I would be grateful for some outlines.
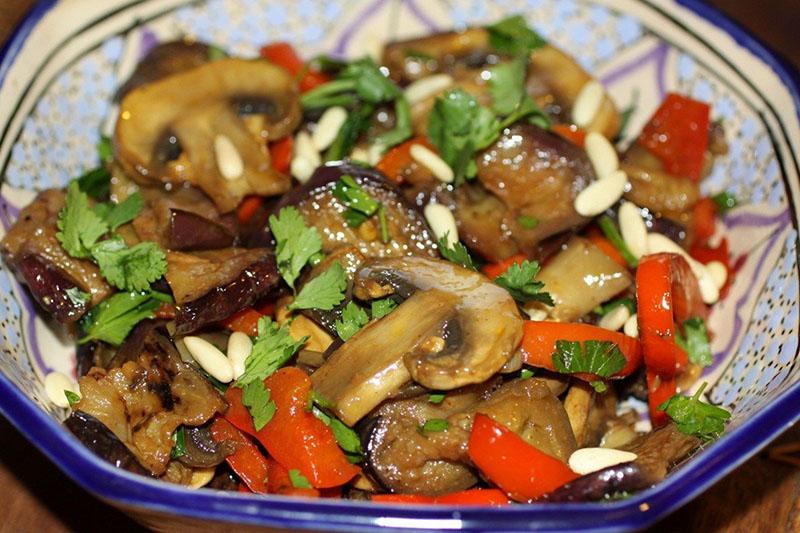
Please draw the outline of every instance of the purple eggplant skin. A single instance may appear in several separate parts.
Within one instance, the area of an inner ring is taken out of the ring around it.
[[[168,241],[170,250],[183,251],[210,250],[230,247],[236,245],[236,235],[228,228],[223,225],[194,213],[178,209],[171,209],[168,233]]]
[[[32,254],[26,256],[15,265],[17,270],[28,286],[35,300],[58,321],[64,323],[73,323],[88,311],[89,298],[80,298],[82,291],[78,285],[74,282],[59,268],[37,255]]]
[[[537,500],[556,503],[571,502],[582,502],[597,501],[612,498],[616,495],[635,492],[651,486],[652,482],[633,461],[609,467],[583,476],[561,487]]]
[[[237,278],[225,285],[217,287],[196,299],[179,306],[176,315],[176,335],[187,335],[205,326],[222,320],[249,305],[267,294],[279,283],[280,279],[274,255],[268,254],[262,259],[251,264],[242,271]]]
[[[195,468],[205,468],[214,467],[223,462],[227,456],[235,452],[236,448],[232,442],[226,441],[218,443],[213,440],[209,426],[201,426],[197,427],[185,427],[185,453],[177,459],[187,466]]]
[[[119,468],[138,474],[145,475],[150,475],[139,463],[134,456],[122,442],[102,423],[94,417],[81,411],[74,411],[64,422],[65,427],[82,443],[100,458]]]

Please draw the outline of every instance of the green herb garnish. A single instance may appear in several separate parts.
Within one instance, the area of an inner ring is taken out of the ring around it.
[[[288,472],[291,484],[294,488],[311,489],[312,485],[306,477],[302,475],[298,469],[290,469]]]
[[[538,262],[525,260],[520,264],[513,264],[502,274],[495,279],[494,282],[508,291],[516,301],[523,303],[534,301],[538,301],[550,306],[554,306],[554,302],[550,294],[542,291],[544,283],[534,279],[539,274],[540,267]]]
[[[683,323],[683,330],[685,337],[678,333],[674,336],[676,344],[687,353],[689,361],[694,364],[702,367],[706,367],[712,364],[714,360],[706,327],[702,318],[694,317],[687,320]]]
[[[535,31],[528,27],[527,23],[522,15],[514,15],[503,19],[485,28],[489,31],[489,42],[491,47],[498,52],[516,56],[522,55],[526,55],[532,51],[545,45],[547,41]]]
[[[677,394],[659,406],[657,410],[664,411],[674,421],[678,430],[685,434],[695,436],[706,442],[716,439],[724,432],[726,422],[730,419],[731,415],[726,409],[703,402],[699,399],[708,384],[704,382],[692,397],[688,397]]]
[[[184,426],[179,426],[172,435],[172,439],[174,444],[170,454],[170,459],[176,459],[186,454],[185,437],[185,430]]]
[[[625,367],[626,359],[616,344],[608,341],[588,340],[582,343],[578,341],[557,340],[552,358],[554,367],[558,372],[570,374],[581,373],[592,374],[602,378],[608,378],[617,373]]]
[[[424,433],[442,432],[448,429],[449,425],[448,421],[444,419],[433,418],[425,421],[423,425],[419,426],[419,432]]]
[[[473,270],[478,270],[466,247],[459,241],[455,242],[452,247],[448,247],[448,234],[446,234],[438,240],[438,246],[441,256],[451,262],[452,262]]]
[[[382,318],[387,315],[398,306],[394,300],[387,298],[384,299],[372,301],[371,306],[371,315],[373,319],[378,319]]]
[[[129,291],[144,291],[148,289],[151,283],[161,278],[167,271],[166,256],[155,242],[141,242],[130,248],[124,242],[121,237],[114,237],[100,242],[91,247],[91,253],[102,274],[110,284],[122,290]]]
[[[630,250],[624,240],[612,219],[608,215],[604,215],[599,219],[598,223],[602,231],[606,237],[618,251],[620,254],[631,268],[636,268],[638,264],[638,260]]]
[[[335,328],[340,338],[344,341],[346,341],[358,332],[364,326],[369,322],[369,318],[365,310],[350,300],[343,310],[341,318],[335,322]]]
[[[288,310],[305,309],[313,309],[330,310],[344,300],[344,292],[347,286],[347,279],[343,267],[337,262],[330,266],[327,270],[304,285],[292,303],[288,306]]]
[[[260,431],[272,418],[276,410],[276,403],[270,399],[270,392],[264,385],[263,381],[256,380],[252,380],[243,387],[242,403],[247,407],[253,419],[254,426],[256,431]]]
[[[520,215],[517,219],[518,224],[524,229],[529,230],[534,229],[539,224],[539,220],[534,217],[526,215]]]
[[[258,333],[254,341],[252,351],[245,361],[245,372],[237,379],[236,386],[243,388],[251,382],[261,382],[290,360],[299,349],[305,344],[307,336],[296,342],[290,334],[288,323],[280,327],[268,317],[261,317],[257,323]]]
[[[288,285],[294,289],[294,284],[304,266],[311,261],[313,257],[321,254],[322,242],[316,228],[306,226],[305,221],[295,207],[283,207],[276,215],[269,216],[269,224],[276,242],[276,261],[281,275]]]
[[[154,317],[157,309],[163,304],[173,302],[170,295],[154,291],[117,293],[103,301],[87,313],[81,323],[86,335],[79,340],[80,345],[93,340],[100,340],[116,346],[121,344],[136,324],[142,320]]]
[[[711,198],[715,204],[720,215],[725,215],[730,210],[737,206],[738,202],[735,196],[730,191],[725,191],[714,195]]]

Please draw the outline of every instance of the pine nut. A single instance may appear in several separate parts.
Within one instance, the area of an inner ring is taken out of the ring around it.
[[[522,308],[528,316],[531,321],[543,321],[547,319],[549,315],[547,311],[537,307],[527,306]]]
[[[334,106],[326,110],[322,115],[312,135],[312,142],[317,151],[321,152],[329,147],[333,142],[342,126],[346,120],[348,114],[346,108],[339,106]]]
[[[51,372],[45,376],[44,383],[44,389],[50,401],[57,406],[63,408],[68,408],[70,405],[65,393],[65,391],[69,391],[79,395],[79,387],[67,376],[60,372]]]
[[[294,177],[301,183],[306,183],[314,173],[316,166],[310,161],[304,157],[300,156],[294,156],[290,165],[290,174]]]
[[[625,305],[619,305],[604,315],[598,322],[598,326],[607,330],[616,331],[622,328],[630,317],[631,313]]]
[[[621,170],[616,170],[607,177],[603,179],[593,182],[578,194],[574,201],[574,207],[577,213],[585,217],[591,217],[601,213],[616,203],[622,196],[628,182],[626,173]]]
[[[194,336],[187,336],[182,339],[186,347],[196,362],[210,375],[222,383],[230,383],[233,379],[233,368],[230,362],[222,352],[209,342],[200,337]]]
[[[604,469],[616,465],[633,461],[638,457],[637,454],[626,451],[608,448],[591,447],[579,449],[572,453],[568,461],[570,468],[579,475],[584,475]]]
[[[601,108],[605,95],[605,91],[602,85],[594,79],[583,85],[574,103],[572,111],[572,120],[578,126],[584,128],[590,125],[593,121]]]
[[[214,139],[214,146],[216,161],[220,174],[226,179],[232,181],[240,178],[244,171],[244,163],[238,151],[232,141],[226,135],[217,135]]]
[[[452,85],[454,81],[450,75],[441,73],[443,74],[434,74],[415,81],[408,85],[404,90],[404,94],[409,105],[413,105],[439,93]]]
[[[718,261],[711,261],[705,265],[707,271],[710,276],[713,280],[718,289],[722,289],[725,284],[727,280],[727,270],[726,266],[722,263]]]
[[[719,299],[719,289],[715,281],[710,274],[706,273],[705,275],[698,278],[698,282],[703,302],[709,305],[716,303]]]
[[[693,258],[679,245],[664,235],[657,233],[650,233],[647,238],[648,240],[648,253],[659,253],[663,252],[680,254],[687,261],[698,282],[702,298],[705,303],[710,305],[717,302],[719,298],[719,290],[714,280],[709,273],[705,265],[701,264]]]
[[[421,144],[412,144],[410,148],[410,156],[418,163],[429,169],[433,173],[436,178],[445,183],[452,183],[454,180],[454,173],[450,166],[440,157],[437,154]]]
[[[634,312],[625,323],[623,327],[623,333],[629,337],[638,338],[638,314]]]
[[[201,488],[209,483],[213,478],[216,471],[216,467],[209,467],[207,468],[197,469],[193,470],[188,486],[191,488],[196,489]]]
[[[446,242],[448,247],[453,247],[459,240],[458,232],[455,220],[453,215],[449,208],[441,204],[432,203],[425,206],[424,213],[426,219],[437,240],[443,239],[446,235],[447,240]]]
[[[310,134],[305,131],[299,131],[295,137],[294,142],[294,156],[300,156],[306,159],[311,163],[318,167],[321,163],[321,157],[319,152],[316,148]]]
[[[641,215],[641,210],[635,204],[625,201],[620,207],[618,216],[619,218],[620,231],[624,241],[637,260],[647,253],[647,227]]]
[[[253,344],[249,336],[242,332],[233,332],[228,339],[227,352],[227,356],[231,364],[233,371],[233,378],[237,379],[245,372],[245,362],[252,351]]]
[[[610,175],[619,168],[619,158],[615,148],[603,135],[597,132],[590,132],[586,135],[585,142],[585,147],[587,155],[598,178],[602,180]]]

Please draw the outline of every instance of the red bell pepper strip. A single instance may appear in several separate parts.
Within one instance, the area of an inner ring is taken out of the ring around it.
[[[265,380],[264,384],[271,394],[271,399],[276,405],[275,415],[257,434],[259,440],[273,458],[288,470],[297,469],[316,488],[328,488],[342,485],[359,473],[360,469],[349,462],[337,443],[331,429],[309,411],[307,405],[312,388],[311,380],[306,373],[296,367],[284,367]]]
[[[583,147],[587,133],[584,129],[578,127],[572,124],[558,123],[551,126],[551,131],[555,133],[579,147]]]
[[[470,489],[463,491],[457,492],[434,497],[430,496],[413,494],[379,494],[371,496],[371,501],[383,503],[422,504],[477,505],[483,505],[500,506],[509,504],[508,498],[503,492],[497,489]]]
[[[489,263],[480,268],[481,270],[489,279],[494,280],[508,270],[513,264],[520,264],[527,259],[527,256],[523,254],[516,254],[502,261],[495,263]]]
[[[229,386],[225,392],[224,396],[228,404],[228,408],[224,414],[224,418],[239,430],[254,437],[258,435],[254,425],[252,417],[249,411],[242,401],[243,393],[242,389],[236,386]]]
[[[235,473],[244,481],[250,491],[257,493],[268,493],[268,467],[267,460],[250,440],[225,419],[217,418],[211,425],[212,438],[215,442],[230,441],[235,443],[236,451],[232,454],[227,456],[226,460]]]
[[[677,393],[676,377],[672,376],[663,376],[649,370],[646,372],[648,393],[648,404],[651,422],[654,427],[658,427],[667,423],[668,419],[667,414],[663,411],[658,410],[657,408]]]
[[[253,195],[244,198],[237,208],[237,217],[240,224],[246,224],[255,214],[262,205],[264,201],[262,197]]]
[[[299,83],[299,88],[302,94],[308,91],[331,80],[330,76],[324,73],[309,69],[294,49],[291,44],[284,42],[275,42],[261,47],[260,56],[267,59],[271,62],[286,69],[289,73],[295,76],[300,76]]]
[[[529,444],[516,434],[484,414],[476,413],[468,443],[468,454],[471,460],[486,477],[516,501],[529,501],[548,493],[578,477],[566,464],[542,452]]]
[[[294,139],[291,134],[280,139],[269,143],[269,149],[273,168],[279,172],[284,173],[289,173],[292,156]]]
[[[392,181],[398,184],[402,184],[404,180],[404,172],[411,166],[414,161],[410,153],[410,149],[413,144],[420,144],[436,152],[436,149],[423,137],[419,136],[408,140],[394,147],[384,154],[383,158],[378,162],[375,168],[381,172]]]
[[[612,331],[588,324],[541,321],[525,321],[523,328],[523,336],[520,348],[525,363],[532,366],[556,371],[551,357],[555,351],[556,341],[562,340],[583,342],[589,340],[608,341],[616,344],[626,360],[626,364],[621,371],[607,379],[621,378],[631,374],[641,365],[642,359],[640,344],[638,340],[618,332]],[[595,381],[599,377],[589,374],[574,374],[578,378],[588,381]]]
[[[313,488],[308,488],[294,487],[292,483],[288,470],[271,457],[267,458],[268,470],[268,477],[267,486],[270,494],[276,494],[309,497],[316,498],[320,496],[320,492]]]
[[[259,320],[264,314],[256,310],[251,307],[247,307],[235,313],[221,322],[222,326],[229,330],[234,331],[242,332],[252,336],[257,336],[257,325]]]
[[[678,94],[669,93],[643,130],[638,142],[661,160],[666,170],[679,176],[685,176],[695,181],[700,180],[708,143],[710,107],[706,104]]]
[[[717,207],[714,201],[710,198],[702,198],[693,206],[693,230],[695,242],[704,243],[714,235],[717,215]]]
[[[606,255],[615,262],[626,269],[630,268],[628,264],[614,245],[605,237],[602,234],[597,228],[593,227],[587,232],[587,238]]]

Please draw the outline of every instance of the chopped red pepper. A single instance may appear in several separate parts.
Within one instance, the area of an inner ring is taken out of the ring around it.
[[[658,407],[674,395],[677,391],[677,386],[675,376],[663,376],[648,370],[646,374],[647,378],[648,398],[648,404],[651,422],[654,427],[662,426],[668,422],[668,415],[663,411],[659,411]]]
[[[638,340],[618,332],[612,331],[588,324],[541,321],[525,321],[523,328],[523,337],[520,347],[524,362],[529,365],[554,371],[552,356],[555,351],[556,341],[562,340],[583,342],[589,340],[607,341],[615,343],[627,361],[624,368],[609,379],[620,378],[629,375],[641,365],[642,358],[640,344]],[[595,381],[599,377],[588,374],[574,374],[579,378],[588,381]]]
[[[297,53],[291,44],[284,42],[275,42],[261,47],[260,56],[267,59],[271,62],[282,67],[295,76],[300,76],[299,85],[299,89],[303,93],[308,91],[331,80],[330,76],[324,73],[309,69]]]
[[[273,168],[279,172],[284,173],[289,173],[292,156],[294,139],[291,135],[287,135],[286,137],[269,143],[269,149]]]
[[[490,263],[483,266],[481,270],[489,279],[494,280],[508,270],[513,264],[520,264],[527,259],[527,256],[523,254],[516,254],[505,260],[495,263]]]
[[[542,452],[529,444],[516,434],[484,414],[476,413],[468,444],[468,454],[471,460],[486,477],[516,501],[529,501],[548,493],[578,477],[566,464]]]
[[[420,504],[476,505],[485,505],[500,506],[509,504],[508,498],[502,491],[495,489],[470,489],[463,491],[457,492],[434,497],[430,496],[414,494],[378,494],[371,497],[371,501],[383,503]]]
[[[242,479],[250,491],[257,493],[268,493],[268,467],[267,460],[254,444],[244,435],[225,419],[217,418],[211,425],[212,438],[215,442],[230,441],[235,443],[236,451],[232,454],[227,456],[226,460],[235,473]]]
[[[717,206],[711,198],[703,198],[697,202],[693,208],[693,225],[695,242],[703,243],[713,236],[715,230],[717,214]]]
[[[264,314],[256,310],[251,307],[247,307],[235,313],[221,322],[222,326],[232,331],[236,331],[245,333],[251,336],[256,336],[258,331],[257,326],[259,320]]]
[[[580,147],[584,146],[587,131],[573,124],[558,123],[551,126],[551,131],[564,138],[574,144]]]
[[[260,196],[252,195],[244,198],[237,208],[237,217],[240,224],[246,224],[255,214],[264,203],[264,199]]]
[[[666,170],[673,174],[687,177],[695,181],[700,181],[708,142],[710,108],[707,104],[675,93],[670,93],[644,128],[638,142],[661,160]]]
[[[607,238],[603,236],[599,229],[593,227],[589,229],[586,235],[588,239],[606,255],[615,262],[626,269],[630,267],[617,249]]]
[[[232,424],[239,430],[256,438],[257,432],[254,426],[252,417],[249,411],[242,401],[243,392],[242,389],[236,386],[229,386],[225,392],[224,396],[228,404],[228,408],[224,415],[225,419]]]
[[[383,158],[378,162],[375,168],[381,172],[392,181],[399,184],[403,182],[405,172],[413,162],[410,152],[410,149],[413,144],[420,144],[432,150],[437,150],[423,137],[419,136],[406,141],[394,147],[384,154]]]

